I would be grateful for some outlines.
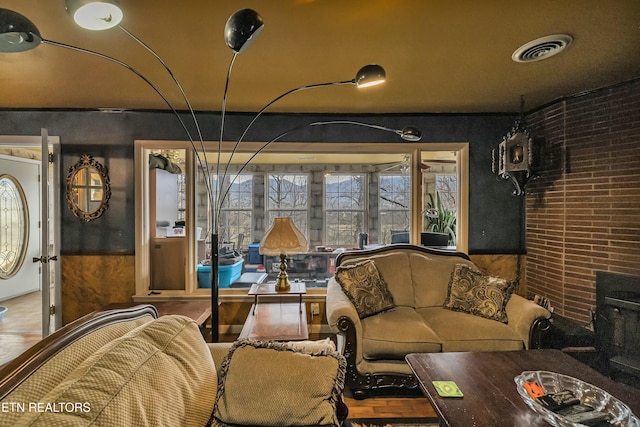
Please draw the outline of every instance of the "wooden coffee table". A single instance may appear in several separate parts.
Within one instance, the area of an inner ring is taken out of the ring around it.
[[[441,426],[550,426],[547,422],[527,406],[517,391],[514,377],[525,371],[534,370],[544,370],[572,376],[602,388],[629,406],[635,414],[640,414],[640,397],[637,389],[615,382],[559,350],[530,350],[526,351],[492,352],[474,352],[414,354],[407,355],[406,360],[416,376],[422,390],[431,403],[439,417]],[[455,381],[464,396],[459,398],[441,397],[437,393],[431,381]]]
[[[254,296],[254,304],[252,308],[252,313],[255,314],[255,310],[258,305],[258,296],[277,296],[281,297],[285,296],[296,295],[299,297],[300,312],[302,312],[302,298],[305,293],[306,295],[306,286],[304,282],[294,282],[290,284],[290,288],[282,291],[276,289],[276,282],[268,282],[264,283],[254,283],[248,292],[248,296]]]
[[[275,287],[275,282],[253,284],[247,294],[254,297],[254,303],[238,338],[248,338],[256,340],[273,340],[284,341],[308,339],[307,319],[305,306],[302,302],[302,298],[306,291],[305,282],[292,282],[290,288],[279,292]],[[287,302],[291,297],[298,297],[298,303]],[[271,300],[271,302],[259,302],[258,297]],[[273,299],[280,300],[274,303]]]
[[[309,338],[307,324],[305,304],[296,303],[265,302],[260,303],[258,307],[252,307],[252,311],[248,316],[238,339],[247,338],[257,340],[265,340],[288,341],[305,340]]]

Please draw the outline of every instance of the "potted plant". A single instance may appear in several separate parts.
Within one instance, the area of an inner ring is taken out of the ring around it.
[[[425,220],[425,231],[444,233],[448,234],[449,238],[449,245],[456,245],[456,211],[449,209],[443,205],[439,196],[434,199],[434,195],[429,193],[429,201],[424,212]]]

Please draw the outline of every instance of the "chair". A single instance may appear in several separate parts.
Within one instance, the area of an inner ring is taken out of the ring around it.
[[[445,233],[427,232],[421,232],[421,246],[448,246],[449,240],[449,235]]]

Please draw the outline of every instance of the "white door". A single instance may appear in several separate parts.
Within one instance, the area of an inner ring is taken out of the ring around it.
[[[42,335],[47,336],[51,330],[51,306],[56,306],[53,316],[55,330],[61,327],[61,276],[59,264],[51,261],[57,260],[58,246],[60,239],[60,215],[58,202],[60,191],[60,170],[59,166],[60,152],[59,137],[48,135],[47,129],[42,129],[41,136],[0,136],[0,148],[2,155],[0,167],[0,175],[10,172],[20,176],[16,178],[23,190],[29,214],[29,236],[23,261],[17,274],[7,280],[0,279],[0,301],[19,295],[41,290],[41,304],[37,307],[42,311],[41,322]],[[38,151],[42,160],[31,160],[27,158]],[[0,240],[0,251],[3,244]]]
[[[40,161],[0,155],[0,301],[21,295],[40,290],[40,265],[32,261],[34,257],[39,259],[41,251],[40,243],[41,239],[40,230],[41,197],[40,192]]]

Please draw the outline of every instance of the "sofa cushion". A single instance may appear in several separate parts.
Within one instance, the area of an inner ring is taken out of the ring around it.
[[[398,249],[380,253],[373,254],[365,257],[356,257],[357,251],[353,253],[344,253],[347,257],[340,265],[345,266],[363,262],[369,259],[375,262],[376,266],[387,285],[396,306],[413,306],[415,300],[414,289],[412,285],[412,278],[408,252]]]
[[[454,269],[457,264],[464,264],[473,266],[472,262],[458,256],[431,254],[414,251],[410,256],[411,280],[415,290],[415,301],[413,305],[415,308],[436,306],[441,307],[444,303],[447,297],[450,278]]]
[[[362,349],[363,357],[368,360],[391,359],[404,360],[404,356],[410,353],[433,352],[440,352],[442,348],[439,338],[430,326],[424,322],[423,318],[416,313],[415,309],[408,307],[396,307],[396,309],[375,315],[362,320]]]
[[[341,286],[346,294],[353,303],[360,318],[364,318],[393,308],[394,304],[393,297],[389,291],[386,283],[372,260],[367,260],[363,262],[351,265],[338,267],[335,276],[336,280]]]
[[[217,383],[217,375],[210,353],[197,325],[193,320],[182,316],[165,316],[143,325],[102,347],[78,366],[71,374],[39,402],[61,408],[58,412],[30,412],[17,424],[27,426],[35,425],[96,426],[158,426],[162,425],[203,426],[208,422],[213,408]],[[82,405],[73,407],[67,403],[79,403]]]
[[[470,351],[507,351],[524,349],[524,342],[514,329],[503,323],[470,314],[448,310],[441,307],[429,307],[415,310],[433,330],[440,340],[443,352]]]
[[[444,308],[476,315],[489,319],[507,323],[506,305],[514,290],[515,282],[500,278],[485,275],[465,264],[457,264],[452,272],[449,284],[447,297],[443,306]]]
[[[310,353],[298,351],[287,343],[264,341],[244,340],[236,341],[220,368],[220,380],[213,417],[217,425],[308,426],[312,425],[339,426],[336,407],[343,389],[346,364],[344,357],[326,347],[322,351]],[[306,375],[291,375],[291,372],[304,372]]]
[[[62,382],[76,367],[102,347],[141,325],[154,320],[152,316],[145,316],[137,319],[108,325],[93,331],[70,344],[55,354],[42,366],[22,382],[2,400],[8,402],[27,402],[38,401]],[[0,418],[0,425],[14,425],[17,419],[24,415],[19,411],[3,412]]]

